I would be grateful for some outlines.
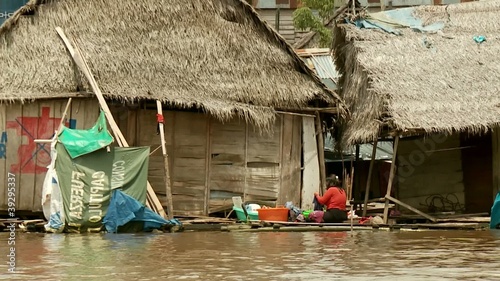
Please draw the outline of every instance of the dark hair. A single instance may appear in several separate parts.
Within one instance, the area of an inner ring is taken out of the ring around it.
[[[326,180],[327,188],[331,187],[335,187],[342,188],[341,183],[341,182],[338,177],[334,174],[331,174]]]

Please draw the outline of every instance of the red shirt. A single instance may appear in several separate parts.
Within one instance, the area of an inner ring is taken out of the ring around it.
[[[327,209],[335,209],[346,210],[346,195],[345,191],[336,187],[330,187],[322,197],[318,195],[317,194],[316,198],[320,204],[328,206],[327,207]]]

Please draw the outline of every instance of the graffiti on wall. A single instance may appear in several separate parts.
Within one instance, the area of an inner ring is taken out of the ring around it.
[[[46,168],[50,163],[51,159],[50,154],[50,143],[35,143],[35,139],[50,139],[54,136],[54,132],[62,119],[50,117],[50,107],[43,107],[41,116],[33,117],[28,117],[24,116],[16,118],[12,121],[7,121],[7,129],[12,129],[16,131],[16,135],[23,138],[22,144],[20,144],[17,153],[17,163],[12,164],[10,168],[13,173],[38,174],[46,172]],[[70,128],[76,128],[76,120],[70,120]],[[4,158],[6,158],[6,148],[4,145]],[[5,144],[7,141],[7,134],[5,134]]]

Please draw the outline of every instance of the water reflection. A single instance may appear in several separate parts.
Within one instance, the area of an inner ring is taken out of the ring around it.
[[[500,249],[500,231],[412,231],[406,232],[363,231],[359,232],[270,232],[254,233],[200,232],[168,234],[107,234],[71,235],[17,233],[16,243],[18,274],[14,275],[2,274],[8,272],[5,261],[0,264],[0,279],[10,280],[19,279],[66,280],[135,280],[173,279],[236,280],[377,280],[392,278],[400,280],[445,279],[453,280],[500,279],[498,253]],[[7,245],[7,233],[0,233],[0,252],[6,261]]]

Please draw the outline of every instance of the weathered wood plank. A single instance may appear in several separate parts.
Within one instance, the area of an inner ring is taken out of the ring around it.
[[[22,138],[28,138],[20,125],[22,121],[23,112],[21,104],[15,103],[7,106],[6,115],[6,130],[8,137],[6,148],[6,174],[11,173],[15,175],[15,185],[16,189],[15,196],[16,209],[20,209],[20,202],[21,198],[20,193],[20,187],[22,175],[21,171],[22,151],[21,153],[22,145]],[[9,198],[8,196],[1,199],[6,206]]]
[[[78,129],[86,129],[88,128],[84,128],[85,110],[85,106],[86,100],[84,99],[72,99],[72,102],[70,107],[70,111],[67,116],[71,119],[76,120],[75,128]]]
[[[273,130],[269,134],[260,132],[254,127],[250,127],[248,133],[248,143],[247,162],[263,162],[280,163],[280,149],[281,126],[279,122],[276,122],[273,127]]]
[[[174,140],[173,171],[172,175],[173,185],[172,189],[174,205],[174,213],[182,212],[192,214],[204,214],[205,210],[206,152],[207,120],[206,122],[207,115],[187,112],[176,112],[174,127]]]
[[[95,125],[95,124],[100,113],[100,107],[98,101],[95,99],[88,99],[84,101],[85,111],[83,122],[83,128],[86,129],[90,128]],[[108,129],[111,133],[111,130],[108,126]]]
[[[210,183],[212,191],[227,191],[234,192],[243,193],[245,180],[244,179],[245,175],[245,171],[244,167],[239,166],[223,165],[212,165],[210,172],[211,172],[210,179],[211,183]]]
[[[220,202],[231,202],[231,196],[243,196],[245,185],[245,122],[237,117],[231,120],[223,123],[217,120],[212,120],[210,131],[211,145],[210,158],[210,174],[209,178],[210,182],[210,201],[209,205],[211,210],[222,206]]]
[[[302,170],[301,172],[302,164],[301,162],[302,158],[302,116],[294,116],[293,119],[292,147],[291,155],[290,168],[290,185],[286,188],[289,188],[294,195],[288,201],[293,201],[296,205],[300,205],[301,192],[302,182]]]
[[[283,115],[283,136],[282,159],[281,163],[282,167],[281,172],[281,181],[280,194],[277,203],[282,205],[291,200],[296,205],[300,205],[300,176],[301,138],[300,134],[301,122],[301,116]]]
[[[18,186],[21,199],[17,208],[20,210],[40,210],[40,201],[37,202],[38,207],[34,207],[35,195],[35,179],[37,174],[43,174],[41,178],[45,175],[46,167],[50,162],[50,149],[48,144],[38,144],[34,143],[34,139],[50,139],[54,132],[54,118],[54,102],[34,103],[28,103],[23,105],[23,115],[20,121],[22,129],[25,133],[25,137],[22,138],[20,154],[21,160],[19,168],[22,174]]]
[[[44,101],[36,103],[33,103],[33,110],[38,111],[32,116],[39,116],[37,127],[33,133],[34,139],[50,139],[52,138],[60,123],[60,119],[66,105],[67,101],[58,100],[56,101]],[[43,188],[43,182],[45,178],[47,169],[45,168],[51,163],[50,150],[50,143],[46,143],[42,144],[36,144],[34,155],[34,159],[37,166],[34,175],[32,211],[41,211],[41,199]],[[23,114],[26,114],[26,108],[23,109]]]

